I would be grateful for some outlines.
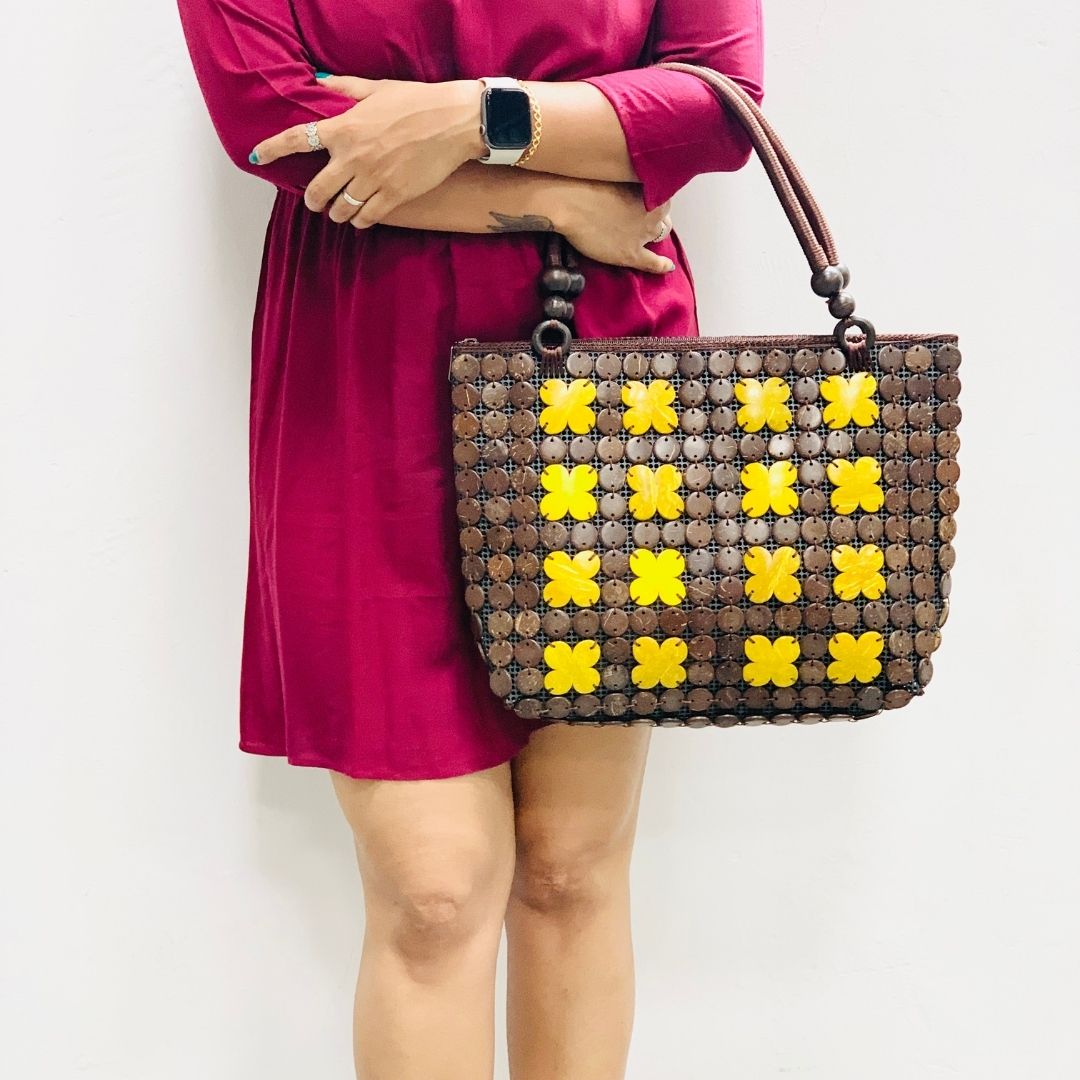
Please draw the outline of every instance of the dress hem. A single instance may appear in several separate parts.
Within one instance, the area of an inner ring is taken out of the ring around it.
[[[443,779],[466,775],[498,766],[516,756],[529,741],[528,737],[515,747],[511,747],[510,753],[503,752],[493,760],[484,759],[480,762],[463,763],[433,772],[429,768],[414,774],[407,771],[383,772],[357,772],[332,764],[327,760],[318,756],[291,754],[280,747],[242,740],[237,745],[243,753],[284,758],[288,764],[301,767],[322,768],[338,772],[354,779],[405,780]]]

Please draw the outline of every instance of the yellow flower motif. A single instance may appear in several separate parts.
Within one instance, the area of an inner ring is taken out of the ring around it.
[[[774,596],[782,603],[792,603],[801,593],[801,585],[794,575],[801,567],[801,558],[794,547],[782,546],[772,553],[760,546],[753,546],[744,555],[744,565],[751,575],[746,584],[746,595],[753,603],[764,603]]]
[[[880,571],[884,563],[883,551],[876,544],[867,544],[858,549],[842,544],[832,550],[832,563],[839,572],[833,582],[834,591],[842,600],[851,601],[861,594],[872,601],[880,598],[884,592],[886,583]]]
[[[627,473],[627,482],[635,494],[630,497],[628,505],[630,510],[637,519],[646,520],[658,512],[663,518],[673,519],[678,517],[684,508],[684,501],[677,491],[682,481],[682,473],[673,465],[664,463],[654,471],[647,466],[639,464],[631,467]]]
[[[881,475],[880,465],[874,457],[862,456],[853,463],[846,459],[835,459],[829,463],[826,470],[828,477],[836,486],[831,495],[830,501],[833,509],[842,514],[850,514],[860,507],[867,512],[874,512],[884,504],[884,494],[877,482]]]
[[[744,650],[749,662],[743,666],[743,678],[753,686],[763,686],[770,682],[783,687],[792,685],[799,676],[794,662],[801,652],[798,642],[792,635],[783,635],[773,640],[763,635],[754,634],[744,642]]]
[[[553,694],[567,694],[572,688],[579,693],[591,693],[600,683],[600,675],[595,666],[601,655],[600,647],[594,639],[584,639],[572,646],[564,641],[555,641],[548,644],[544,651],[544,659],[550,670],[545,674],[544,684],[546,689]]]
[[[571,558],[564,550],[549,552],[544,561],[544,570],[549,580],[544,589],[544,600],[552,606],[561,607],[571,602],[579,606],[588,606],[596,603],[601,595],[599,585],[593,580],[601,567],[601,560],[595,551],[587,550],[578,552]]]
[[[569,384],[560,379],[551,378],[545,381],[540,388],[540,397],[547,407],[542,410],[539,417],[539,424],[547,434],[561,433],[568,425],[575,434],[585,434],[596,425],[596,414],[588,405],[596,398],[596,386],[589,381],[581,378],[572,380]]]
[[[790,391],[785,381],[777,377],[768,377],[764,383],[752,378],[742,378],[735,386],[735,396],[742,404],[737,413],[737,423],[748,432],[756,432],[766,425],[774,431],[786,431],[792,423],[792,414],[785,402],[790,398]]]
[[[859,426],[870,426],[878,419],[879,407],[872,397],[877,385],[876,377],[867,372],[857,372],[848,377],[841,375],[832,375],[823,380],[820,387],[821,396],[830,403],[823,410],[823,419],[830,428],[842,428],[852,421]]]
[[[685,598],[686,588],[680,576],[686,567],[683,555],[676,549],[664,549],[658,556],[648,549],[638,548],[630,555],[629,565],[634,577],[630,584],[630,593],[633,600],[640,605],[647,605],[659,598],[664,604],[677,605]]]
[[[541,474],[541,483],[548,493],[542,497],[539,506],[540,513],[549,520],[557,520],[569,514],[579,520],[587,519],[596,513],[597,503],[595,496],[591,493],[597,482],[598,476],[596,469],[591,465],[579,464],[569,470],[561,464],[550,464],[544,468]]]
[[[768,468],[760,462],[750,462],[741,470],[740,479],[747,490],[742,499],[742,509],[751,517],[763,516],[770,508],[776,513],[782,515],[793,513],[798,505],[798,497],[792,486],[797,476],[797,469],[789,459],[773,462]]]
[[[667,688],[672,688],[685,681],[687,674],[682,664],[688,653],[688,647],[685,641],[676,637],[668,637],[661,643],[649,637],[638,637],[633,644],[633,654],[637,663],[631,671],[632,682],[639,688],[648,689],[660,684]]]
[[[876,631],[866,631],[857,638],[846,632],[838,633],[829,639],[829,650],[834,659],[827,669],[827,676],[835,682],[846,683],[855,679],[863,683],[871,682],[881,673],[882,665],[877,658],[883,649],[884,637]]]
[[[647,384],[637,380],[629,380],[623,384],[621,394],[623,403],[629,407],[624,414],[624,427],[635,435],[643,434],[651,427],[661,433],[669,433],[677,428],[678,418],[670,403],[675,397],[675,387],[666,379],[655,379]]]

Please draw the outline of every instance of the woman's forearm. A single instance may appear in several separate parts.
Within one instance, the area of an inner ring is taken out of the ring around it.
[[[536,99],[543,122],[541,139],[534,153],[521,168],[545,171],[571,177],[583,177],[614,181],[635,181],[639,179],[630,158],[625,133],[615,110],[602,92],[588,82],[537,82],[523,80]]]
[[[541,138],[536,150],[520,168],[570,177],[627,182],[639,180],[631,161],[624,131],[616,111],[607,98],[597,87],[584,81],[550,82],[522,80],[536,100],[542,119]],[[483,84],[478,80],[465,80],[473,86],[466,92],[472,153],[473,158],[485,155],[488,149],[479,135],[480,101]]]
[[[587,192],[589,181],[502,165],[487,165],[468,160],[437,186],[422,195],[396,207],[383,220],[384,224],[402,227],[470,233],[525,231],[564,231],[571,213],[578,208]]]

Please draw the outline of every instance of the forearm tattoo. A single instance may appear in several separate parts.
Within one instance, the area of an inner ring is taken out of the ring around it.
[[[544,231],[552,232],[556,231],[550,218],[543,215],[534,214],[516,215],[505,214],[495,211],[489,211],[498,223],[487,226],[493,232]]]

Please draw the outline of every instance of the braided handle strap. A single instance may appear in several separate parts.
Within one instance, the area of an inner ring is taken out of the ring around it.
[[[850,281],[849,269],[838,261],[834,242],[826,220],[807,183],[785,146],[752,97],[731,78],[711,68],[679,61],[666,61],[653,65],[696,75],[708,84],[728,110],[744,127],[777,195],[810,267],[812,292],[826,299],[830,313],[838,319],[833,336],[853,368],[866,368],[875,342],[875,329],[870,321],[855,316],[855,300],[845,289]],[[567,250],[572,273],[552,273],[552,269],[565,270],[555,248],[549,245],[544,284],[551,292],[568,292],[572,296],[580,292],[584,282],[565,238],[560,241]],[[562,329],[564,338],[570,333],[550,305],[544,305],[549,318],[535,329],[533,339],[544,353],[551,353],[551,347],[542,345],[539,335],[547,328]],[[573,304],[567,298],[550,296],[566,317],[572,315]],[[569,290],[559,287],[567,282],[572,286]],[[853,337],[848,333],[854,329],[860,333]]]

